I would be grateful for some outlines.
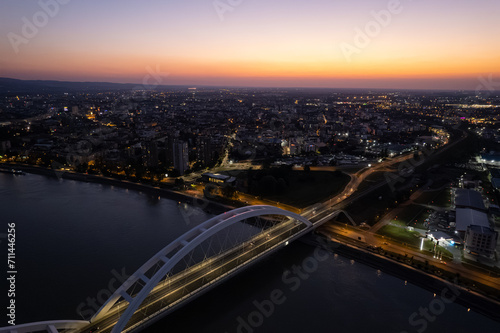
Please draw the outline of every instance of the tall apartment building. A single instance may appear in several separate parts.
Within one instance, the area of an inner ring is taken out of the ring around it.
[[[189,167],[189,156],[188,145],[187,143],[182,141],[174,140],[173,143],[172,154],[173,152],[173,160],[174,168],[178,170],[181,175],[183,175]]]

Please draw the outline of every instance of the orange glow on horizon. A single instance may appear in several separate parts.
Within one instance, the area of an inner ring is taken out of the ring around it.
[[[161,61],[139,57],[133,58],[123,58],[103,59],[99,62],[95,62],[70,58],[63,59],[55,64],[46,64],[42,66],[32,63],[32,68],[10,66],[11,70],[20,73],[29,73],[34,80],[40,77],[49,76],[56,79],[74,76],[82,77],[84,81],[106,81],[128,83],[141,83],[148,74],[159,69],[162,80],[157,84],[175,84],[172,79],[181,79],[195,81],[200,77],[208,80],[212,78],[245,79],[262,79],[266,80],[281,79],[307,80],[350,79],[375,80],[380,79],[428,79],[451,78],[469,78],[475,80],[478,76],[488,73],[500,63],[500,59],[472,60],[457,59],[450,61],[417,61],[363,60],[350,64],[340,61],[297,62],[291,61],[205,61],[189,59],[166,59]],[[61,68],[69,68],[72,70],[65,70]],[[494,75],[500,75],[499,70]]]
[[[496,64],[500,63],[500,57],[463,57],[447,58],[403,57],[391,59],[381,56],[362,56],[349,63],[339,55],[329,57],[324,54],[316,57],[290,57],[281,61],[274,58],[224,59],[185,57],[170,57],[152,56],[148,54],[124,55],[111,54],[101,55],[97,60],[96,55],[89,54],[59,54],[52,57],[55,61],[45,62],[43,58],[34,58],[23,55],[10,63],[7,73],[2,73],[3,76],[19,77],[29,79],[38,79],[42,78],[72,81],[101,81],[142,84],[147,76],[157,71],[160,78],[158,82],[149,80],[148,84],[153,83],[169,85],[183,82],[187,84],[201,84],[210,85],[212,80],[216,85],[231,82],[244,85],[246,79],[250,86],[257,80],[264,82],[285,80],[296,81],[300,87],[301,81],[310,81],[309,85],[314,85],[313,81],[317,80],[319,86],[330,85],[325,81],[334,80],[372,80],[451,79],[455,78],[466,79],[472,82],[469,88],[473,90],[479,76],[492,73],[496,78],[500,73]]]
[[[236,7],[222,21],[209,1],[154,2],[150,6],[140,2],[123,3],[117,0],[103,1],[71,1],[60,8],[60,13],[15,50],[7,38],[0,39],[0,76],[23,79],[81,81],[101,81],[140,84],[158,68],[161,79],[157,84],[222,85],[234,83],[240,85],[267,84],[276,86],[280,84],[338,86],[346,80],[365,80],[375,87],[397,80],[406,81],[405,86],[416,87],[411,80],[420,80],[419,87],[433,86],[453,89],[467,87],[474,89],[480,76],[500,75],[500,44],[496,43],[498,28],[497,14],[500,7],[498,0],[482,0],[458,2],[452,0],[432,1],[403,1],[401,13],[392,15],[389,24],[382,24],[378,32],[363,41],[359,33],[375,20],[372,12],[386,10],[387,2],[366,0],[344,1],[317,0],[310,2],[285,0],[273,1],[255,0]],[[30,18],[41,9],[37,1],[9,1],[9,9],[0,13],[5,32],[23,34],[23,17]],[[356,50],[346,54],[345,44]],[[457,85],[454,79],[464,81]],[[403,86],[391,82],[396,88]]]

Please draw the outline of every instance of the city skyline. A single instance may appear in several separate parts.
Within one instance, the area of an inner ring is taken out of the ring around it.
[[[274,87],[375,88],[473,90],[490,76],[497,78],[500,47],[494,43],[496,28],[495,15],[499,12],[500,4],[490,0],[475,2],[442,1],[438,4],[427,1],[372,1],[334,2],[319,0],[306,3],[297,1],[278,1],[271,4],[260,1],[210,1],[172,2],[148,1],[139,3],[134,1],[116,2],[42,0],[19,4],[13,1],[4,1],[0,25],[4,34],[0,47],[0,76],[21,79],[131,83],[144,83],[146,77],[158,75],[147,84],[166,85],[194,85]],[[30,31],[30,24],[36,27]]]
[[[62,332],[85,333],[157,332],[388,332],[500,332],[500,45],[498,41],[500,0],[251,0],[5,0],[0,3],[0,209],[4,223],[0,238],[5,256],[1,332]]]

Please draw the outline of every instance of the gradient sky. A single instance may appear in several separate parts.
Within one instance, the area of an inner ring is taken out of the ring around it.
[[[150,70],[165,73],[158,82],[162,84],[265,86],[450,89],[476,89],[480,82],[478,77],[491,75],[500,82],[500,0],[401,0],[402,13],[392,15],[391,23],[370,39],[370,43],[347,61],[341,49],[342,43],[353,45],[357,27],[363,29],[373,18],[370,12],[388,9],[389,0],[244,0],[232,10],[224,13],[224,20],[220,19],[212,0],[72,0],[59,8],[59,12],[31,38],[15,52],[8,38],[9,32],[22,36],[23,16],[33,23],[33,16],[42,10],[39,3],[57,0],[1,0],[0,5],[0,76],[24,79],[43,79],[142,83],[146,78],[149,84],[156,83],[148,77]],[[224,4],[232,0],[219,0]]]

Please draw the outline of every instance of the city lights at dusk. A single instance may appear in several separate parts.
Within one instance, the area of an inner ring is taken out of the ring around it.
[[[270,333],[387,333],[500,332],[500,19],[500,0],[0,0],[0,253],[1,333]]]

